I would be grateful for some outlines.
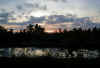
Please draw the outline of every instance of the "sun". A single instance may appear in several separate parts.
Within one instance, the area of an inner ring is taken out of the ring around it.
[[[39,17],[45,16],[49,16],[51,14],[45,11],[34,11],[30,13],[30,16]]]
[[[46,33],[55,33],[55,30],[45,30]]]

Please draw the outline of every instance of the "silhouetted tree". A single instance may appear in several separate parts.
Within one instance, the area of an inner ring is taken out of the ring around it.
[[[27,27],[27,31],[29,32],[33,32],[34,30],[33,26],[35,25],[29,24]]]
[[[62,33],[62,29],[60,27],[59,29],[59,33]]]
[[[67,33],[67,30],[65,28],[63,32],[66,33]]]
[[[43,29],[40,25],[36,24],[35,27],[35,32],[44,32],[44,27]]]
[[[51,47],[52,46],[56,46],[59,47],[57,46],[66,47],[86,47],[84,46],[89,47],[93,46],[91,45],[89,45],[93,43],[94,45],[96,44],[100,44],[100,35],[99,37],[100,33],[100,28],[94,28],[93,30],[87,29],[89,30],[83,30],[80,28],[74,29],[71,31],[67,31],[67,29],[64,29],[63,33],[61,28],[57,30],[59,30],[59,33],[54,33],[50,34],[48,33],[44,33],[44,27],[43,29],[40,25],[36,24],[36,25],[29,24],[26,29],[22,30],[20,30],[20,32],[13,33],[13,29],[9,29],[11,30],[7,32],[7,31],[4,27],[0,26],[0,42],[1,40],[0,44],[1,46],[4,42],[5,44],[10,43],[14,43],[15,45],[17,44],[21,44],[18,46],[22,46],[26,45],[27,42],[27,45],[32,45],[33,47],[33,44],[37,46],[44,45],[48,46],[49,43]]]
[[[9,32],[13,33],[13,29],[10,29]]]

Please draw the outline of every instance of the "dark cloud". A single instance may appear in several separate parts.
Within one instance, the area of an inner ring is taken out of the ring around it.
[[[24,3],[24,6],[29,7],[33,7],[33,4],[31,3]]]
[[[45,20],[45,17],[35,17],[31,16],[29,21],[25,23],[40,23]]]
[[[42,10],[47,10],[47,5],[42,5],[38,3],[33,3],[35,4],[30,3],[26,3],[23,5],[27,7],[25,8],[30,8]]]
[[[51,25],[59,24],[59,26],[57,26],[57,28],[65,28],[70,25],[70,27],[67,28],[78,28],[81,27],[82,29],[88,29],[88,28],[91,28],[91,29],[94,28],[96,26],[97,28],[100,28],[100,24],[99,23],[95,23],[91,21],[89,17],[78,18],[78,17],[75,17],[72,15],[69,17],[69,15],[68,16],[63,16],[63,15],[52,15],[48,17],[48,19],[47,19],[43,16],[43,17],[31,17],[29,21],[26,22],[23,22],[23,23],[18,23],[16,24],[16,23],[12,23],[12,24],[18,25],[19,24],[19,25],[33,24],[33,23],[42,23],[43,21],[46,21],[46,23]],[[5,24],[5,23],[1,23],[3,21],[6,22],[3,20],[0,21],[0,24]],[[12,18],[12,20],[16,20],[16,18]],[[69,25],[67,25],[68,23],[72,23],[71,25],[69,24]],[[7,15],[7,13],[6,13],[5,14],[3,13],[3,15]],[[4,19],[7,20],[7,18]],[[56,19],[56,20],[53,20],[53,19]],[[2,14],[0,14],[1,16]],[[6,23],[7,24],[7,22]],[[9,24],[9,23],[8,23]],[[11,24],[11,23],[10,23]]]
[[[57,2],[60,0],[53,0],[51,1]]]
[[[15,7],[19,10],[23,10],[23,6],[19,5]]]
[[[39,8],[41,6],[37,3],[34,3],[33,6],[35,8]]]
[[[67,2],[67,0],[49,0],[49,1],[53,1],[53,2]],[[48,1],[48,0],[47,0]]]
[[[66,3],[68,1],[66,0],[62,0],[62,2]]]
[[[6,9],[1,9],[0,12],[3,13],[1,12],[6,12]]]
[[[8,22],[8,17],[9,13],[2,12],[1,14],[0,12],[0,24],[7,24]]]
[[[43,23],[41,22],[46,21],[46,23],[51,25],[58,24],[59,24],[59,27],[65,28],[67,26],[68,22],[69,24],[71,27],[68,28],[77,28],[81,27],[82,29],[86,29],[91,28],[91,29],[95,27],[96,26],[98,28],[100,28],[100,24],[99,23],[95,23],[90,20],[89,17],[85,17],[81,18],[73,17],[74,16],[70,17],[69,17],[61,15],[51,15],[53,16],[49,16],[48,19],[48,20],[44,17],[31,17],[30,21],[28,22],[33,23]],[[55,21],[52,19],[57,19]],[[71,26],[70,24],[71,22],[72,24]],[[64,24],[63,25],[63,23],[64,23]]]
[[[13,1],[14,0],[0,0],[0,4],[7,4]]]

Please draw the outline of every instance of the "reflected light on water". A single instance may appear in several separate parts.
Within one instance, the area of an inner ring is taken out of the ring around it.
[[[48,56],[54,58],[62,59],[69,58],[78,58],[78,57],[86,59],[88,58],[89,59],[95,59],[100,57],[100,51],[96,49],[94,50],[84,49],[80,49],[69,51],[71,50],[67,49],[62,48],[64,49],[58,48],[39,48],[31,47],[29,48],[1,48],[0,51],[0,56],[3,57],[3,56],[6,57],[12,56],[17,57],[25,57],[29,58],[32,57],[32,58],[44,56]]]
[[[35,50],[35,55],[38,56],[42,56],[46,53],[41,50]]]

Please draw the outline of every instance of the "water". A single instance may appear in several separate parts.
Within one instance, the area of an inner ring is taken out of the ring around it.
[[[15,57],[15,58],[20,57],[32,58],[43,57],[49,57],[59,59],[76,58],[80,58],[89,59],[95,59],[100,57],[100,51],[97,49],[92,50],[86,49],[76,49],[74,50],[62,48],[40,48],[32,47],[28,47],[26,48],[0,48],[0,57],[10,57],[8,58]]]

